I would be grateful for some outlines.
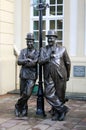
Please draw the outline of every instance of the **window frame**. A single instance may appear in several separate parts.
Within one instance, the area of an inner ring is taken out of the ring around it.
[[[44,16],[42,16],[42,20],[45,20],[46,21],[46,25],[44,26],[46,26],[45,33],[46,35],[49,29],[49,21],[52,20],[62,20],[63,21],[62,32],[63,33],[62,36],[62,40],[58,40],[57,38],[57,42],[62,42],[63,45],[64,37],[64,0],[63,0],[63,4],[60,5],[63,5],[63,15],[57,15],[53,16],[49,15],[49,8],[46,9],[46,15]],[[30,8],[30,13],[31,11],[30,15],[31,13],[30,18],[30,31],[33,32],[33,28],[34,24],[33,26],[33,21],[39,21],[39,16],[33,16],[33,7],[34,3],[33,5],[33,0],[30,0],[32,6]],[[48,5],[50,0],[46,0],[46,3],[48,3]],[[45,39],[45,43],[47,44],[47,39]],[[57,31],[56,28],[55,31]],[[37,42],[36,39],[35,42]],[[43,42],[44,42],[44,41],[43,40]]]

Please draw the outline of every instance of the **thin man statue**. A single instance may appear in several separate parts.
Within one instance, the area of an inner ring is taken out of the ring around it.
[[[33,88],[37,78],[37,66],[38,56],[39,54],[37,50],[33,48],[35,47],[33,45],[34,41],[34,37],[32,33],[28,33],[26,38],[27,48],[22,49],[18,58],[18,65],[22,66],[21,67],[20,74],[20,97],[15,105],[15,115],[18,116],[27,116],[28,112],[28,100],[30,97],[32,93]]]

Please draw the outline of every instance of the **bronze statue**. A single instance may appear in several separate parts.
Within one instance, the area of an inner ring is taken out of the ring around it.
[[[28,33],[26,39],[27,44],[27,48],[22,49],[18,58],[18,65],[22,66],[21,67],[20,74],[20,96],[22,97],[20,97],[15,105],[15,112],[16,116],[27,116],[28,112],[28,106],[27,102],[30,97],[32,93],[33,88],[37,78],[37,66],[38,56],[39,54],[37,50],[35,49],[34,49],[33,45],[34,41],[34,37],[32,33]]]
[[[45,96],[47,100],[52,107],[53,112],[52,116],[52,120],[57,120],[61,121],[64,120],[65,116],[68,111],[68,107],[64,105],[65,101],[66,82],[67,81],[69,80],[70,74],[70,69],[71,63],[69,57],[65,48],[57,43],[56,44],[57,35],[55,31],[53,30],[49,30],[47,35],[46,35],[48,43],[46,46],[41,48],[40,53],[39,60],[39,64],[43,65],[44,80],[45,92]]]

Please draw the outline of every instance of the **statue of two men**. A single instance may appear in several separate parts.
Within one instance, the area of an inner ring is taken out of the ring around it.
[[[20,73],[20,93],[21,97],[16,104],[15,107],[16,116],[19,116],[21,113],[23,117],[27,115],[28,107],[27,102],[32,93],[32,90],[36,81],[37,77],[37,63],[43,65],[44,86],[44,90],[45,96],[48,102],[51,106],[52,108],[50,112],[52,112],[52,120],[57,120],[61,121],[64,120],[65,116],[68,111],[68,107],[64,105],[66,100],[65,97],[66,87],[66,83],[69,79],[70,75],[71,62],[65,47],[62,46],[55,42],[58,37],[55,31],[53,30],[49,30],[47,36],[46,34],[48,45],[40,49],[40,53],[38,53],[38,51],[33,48],[33,43],[34,39],[32,35],[31,34],[31,39],[29,36],[30,34],[26,35],[28,36],[26,40],[27,40],[27,48],[22,50],[18,59],[18,64],[22,66]],[[24,70],[24,72],[23,73],[23,68]],[[23,75],[24,75],[26,76],[24,77]]]

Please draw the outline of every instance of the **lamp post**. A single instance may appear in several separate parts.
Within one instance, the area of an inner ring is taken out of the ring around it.
[[[42,65],[39,65],[39,84],[37,96],[38,96],[37,99],[37,109],[36,114],[39,115],[45,116],[44,105],[44,100],[43,87],[42,74]],[[49,4],[45,4],[45,2],[41,0],[39,0],[38,4],[37,2],[36,10],[40,11],[39,12],[39,51],[42,46],[42,11],[45,10],[48,5]]]

